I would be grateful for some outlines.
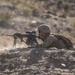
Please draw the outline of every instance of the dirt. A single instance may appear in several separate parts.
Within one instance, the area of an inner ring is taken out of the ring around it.
[[[56,49],[52,49],[36,48],[16,48],[18,49],[13,49],[8,51],[4,51],[0,53],[0,75],[75,75],[75,50],[71,50],[59,49],[60,50]]]

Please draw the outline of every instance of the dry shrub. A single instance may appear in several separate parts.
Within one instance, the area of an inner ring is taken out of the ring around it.
[[[11,12],[8,10],[6,10],[2,11],[4,10],[0,11],[0,20],[1,22],[5,22],[9,20],[11,17]]]

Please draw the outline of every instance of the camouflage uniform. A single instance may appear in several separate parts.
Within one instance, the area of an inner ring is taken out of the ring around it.
[[[59,49],[66,48],[66,46],[63,42],[62,40],[58,40],[54,35],[49,35],[43,42],[43,43],[36,46],[37,47],[42,47],[46,48],[55,47]]]
[[[47,36],[45,40],[43,40],[43,43],[36,46],[37,47],[42,47],[46,48],[55,47],[59,49],[66,48],[66,46],[63,42],[62,40],[58,40],[55,36],[50,34],[51,35]],[[50,33],[50,27],[49,27],[46,25],[42,25],[38,27],[38,31],[42,31],[45,32]]]

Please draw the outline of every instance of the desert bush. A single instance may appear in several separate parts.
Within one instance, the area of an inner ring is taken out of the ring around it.
[[[69,8],[70,8],[70,4],[68,3],[64,3],[63,5],[64,11],[68,12]]]
[[[73,25],[75,29],[75,21],[73,24]]]
[[[75,17],[75,11],[69,11],[69,13],[68,13],[70,17]]]
[[[44,9],[43,10],[42,5],[45,3],[41,2],[37,2],[28,0],[29,1],[27,1],[23,3],[21,3],[21,5],[22,9],[21,9],[24,15],[27,16],[31,16],[29,15],[35,16],[39,16],[39,12],[41,14],[42,13]],[[42,11],[41,12],[41,10],[42,10]]]
[[[19,0],[9,0],[14,6],[20,4],[22,2]]]
[[[30,16],[31,14],[31,9],[27,7],[26,7],[22,9],[22,11],[25,17],[26,16]]]
[[[39,17],[39,13],[38,10],[34,9],[33,11],[32,9],[32,16]]]
[[[1,22],[4,21],[2,22],[6,21],[5,22],[9,20],[11,17],[11,13],[8,11],[1,11],[0,14],[0,20]]]

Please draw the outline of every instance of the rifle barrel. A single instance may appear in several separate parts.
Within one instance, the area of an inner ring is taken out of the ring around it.
[[[39,36],[32,34],[33,35],[25,34],[14,34],[12,35],[4,35],[7,36],[11,36],[16,37],[14,36],[21,37],[34,37],[39,38]]]
[[[7,36],[14,36],[12,35],[4,35]]]

